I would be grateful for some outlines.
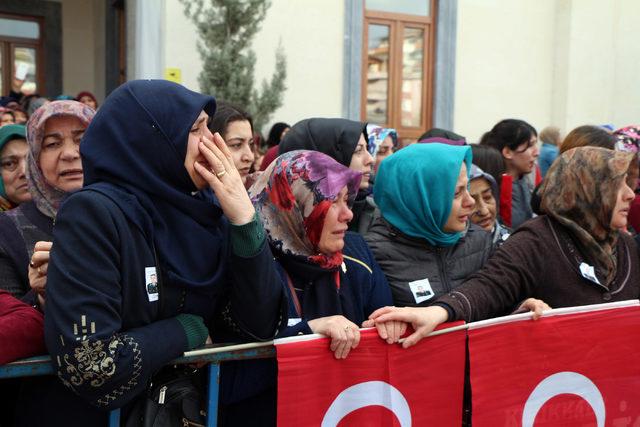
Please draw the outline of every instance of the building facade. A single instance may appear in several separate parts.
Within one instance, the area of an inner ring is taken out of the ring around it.
[[[273,115],[273,121],[294,122],[311,116],[344,117],[397,128],[401,137],[410,142],[431,126],[455,130],[475,142],[498,121],[508,117],[523,118],[539,129],[552,124],[566,131],[578,125],[612,123],[617,127],[640,122],[640,85],[635,84],[640,64],[640,30],[634,18],[640,15],[640,2],[633,0],[274,0],[252,45],[256,55],[256,85],[273,73],[276,48],[281,44],[287,56],[288,74],[283,106]],[[196,91],[201,65],[194,26],[185,15],[180,0],[3,0],[0,4],[0,65],[2,92],[6,91],[15,72],[26,73],[26,83],[49,96],[91,90],[101,99],[123,81],[136,78],[171,78]]]

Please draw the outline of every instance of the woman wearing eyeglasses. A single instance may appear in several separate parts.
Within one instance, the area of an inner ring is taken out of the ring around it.
[[[506,175],[511,177],[512,184],[511,188],[503,185],[501,189],[501,216],[503,221],[514,230],[524,222],[533,217],[533,212],[530,204],[532,192],[537,180],[537,166],[536,162],[539,155],[539,150],[537,146],[537,133],[534,127],[524,121],[515,119],[505,119],[496,124],[493,128],[482,137],[480,144],[494,147],[501,152],[506,164]],[[532,180],[531,173],[535,174]]]

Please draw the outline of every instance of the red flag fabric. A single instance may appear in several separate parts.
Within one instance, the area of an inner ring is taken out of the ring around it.
[[[537,187],[542,181],[542,176],[540,168],[538,164],[537,163],[534,167],[535,177],[534,181],[534,185]]]
[[[329,349],[329,340],[324,338],[309,341],[276,343],[278,366],[278,426],[319,426],[323,427],[372,426],[460,426],[462,418],[462,404],[464,373],[466,332],[462,330],[424,339],[418,345],[405,350],[399,345],[390,345],[379,338],[375,330],[364,330],[358,348],[352,350],[346,359],[336,361]]]
[[[637,360],[640,349],[640,306],[629,307],[555,316],[534,321],[520,321],[477,328],[471,323],[469,330],[469,344],[473,423],[474,427],[493,426],[521,426],[525,427],[560,426],[640,426],[640,365]]]
[[[503,222],[507,227],[511,227],[512,221],[512,193],[513,177],[507,174],[503,174],[501,178],[500,189],[500,217]]]

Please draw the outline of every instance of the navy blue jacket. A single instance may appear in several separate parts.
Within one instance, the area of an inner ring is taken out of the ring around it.
[[[340,292],[347,292],[359,316],[349,320],[360,326],[372,312],[381,307],[393,304],[391,291],[385,276],[363,238],[355,232],[346,232],[343,252],[346,271],[340,270],[341,283]],[[262,408],[269,407],[256,401],[256,395],[263,393],[266,399],[270,399],[274,394],[277,376],[277,368],[275,359],[226,363],[222,365],[221,393],[222,403],[242,406],[245,399],[252,398],[246,402],[246,408],[229,407],[230,412],[238,415],[231,421],[228,416],[223,425],[251,425],[252,420],[261,420],[261,425],[269,425],[273,420],[269,418],[275,413],[275,400],[271,404],[272,414],[256,413],[250,410],[252,405]],[[289,318],[294,325],[286,327],[278,334],[277,338],[312,333],[307,323],[308,319],[295,320],[298,316],[287,286],[287,294],[289,298]],[[281,268],[281,273],[286,281],[286,273]]]
[[[182,312],[198,315],[210,326],[216,313],[230,326],[256,339],[271,340],[286,317],[282,283],[266,239],[256,256],[245,258],[232,254],[226,264],[227,286],[210,289],[179,289],[160,275],[161,301],[152,301],[147,294],[145,268],[157,266],[153,248],[136,226],[129,222],[117,205],[105,195],[92,191],[82,191],[69,197],[60,210],[54,232],[54,241],[48,275],[45,329],[46,342],[59,377],[68,389],[58,382],[50,388],[55,406],[42,401],[42,425],[106,425],[108,410],[126,405],[145,390],[152,375],[164,365],[187,350],[187,339],[183,328],[175,316]],[[199,236],[183,236],[175,229],[176,239],[184,238],[195,239]],[[218,331],[209,329],[214,338]]]
[[[359,326],[372,312],[381,307],[393,304],[390,287],[384,274],[380,268],[363,237],[355,232],[346,232],[345,237],[345,246],[343,250],[344,262],[346,272],[340,271],[341,283],[340,292],[349,294],[349,298],[358,314],[356,319],[348,319]],[[289,324],[294,324],[280,331],[277,338],[303,334],[309,334],[313,333],[309,328],[307,321],[312,319],[302,318],[300,322],[296,322],[298,317],[288,285],[286,289],[289,300]],[[284,269],[280,268],[284,282],[286,279]],[[298,287],[294,281],[294,287]]]

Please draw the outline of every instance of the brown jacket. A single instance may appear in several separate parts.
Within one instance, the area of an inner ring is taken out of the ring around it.
[[[566,229],[550,217],[543,215],[527,222],[516,231],[494,255],[482,270],[475,273],[456,290],[442,297],[437,301],[447,305],[453,320],[475,321],[508,314],[527,298],[531,297],[543,300],[553,308],[595,304],[640,298],[640,260],[637,246],[633,239],[625,233],[621,233],[617,243],[617,272],[614,280],[608,288],[584,277],[581,273],[580,263],[591,263],[584,258]],[[596,270],[596,275],[602,284],[603,276]]]

